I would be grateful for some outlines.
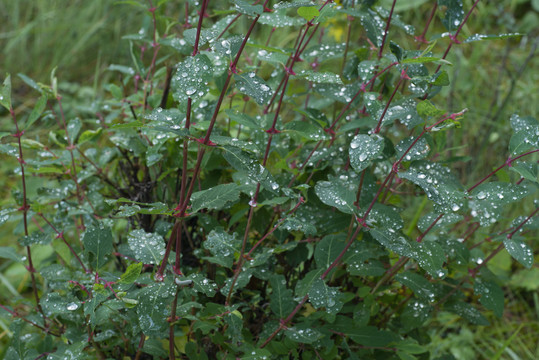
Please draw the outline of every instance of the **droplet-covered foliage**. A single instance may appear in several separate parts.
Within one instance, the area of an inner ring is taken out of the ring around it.
[[[500,166],[482,178],[461,180],[458,164],[444,149],[448,131],[467,131],[466,109],[446,110],[451,64],[445,59],[449,49],[479,40],[515,41],[519,34],[473,35],[476,2],[437,0],[435,13],[420,1],[415,6],[434,17],[427,22],[408,25],[395,6],[395,1],[189,1],[164,1],[121,1],[148,10],[140,33],[124,36],[130,45],[132,65],[110,65],[106,94],[85,107],[62,93],[53,71],[51,85],[39,84],[21,74],[21,79],[35,91],[37,101],[27,117],[20,106],[8,75],[0,93],[0,104],[10,112],[13,130],[1,133],[0,154],[15,160],[13,172],[23,180],[9,203],[0,210],[0,224],[12,224],[18,244],[0,249],[3,265],[26,266],[30,280],[10,292],[29,290],[21,296],[0,297],[1,317],[10,342],[5,359],[183,358],[196,359],[298,359],[303,358],[420,359],[444,355],[430,345],[430,333],[424,325],[442,313],[476,325],[488,325],[488,317],[504,315],[504,283],[489,267],[490,259],[503,250],[516,260],[515,265],[530,268],[535,264],[532,239],[537,233],[538,179],[539,124],[535,118],[515,114],[509,121],[514,134],[508,137],[506,154],[497,154]],[[448,33],[431,35],[430,26]]]

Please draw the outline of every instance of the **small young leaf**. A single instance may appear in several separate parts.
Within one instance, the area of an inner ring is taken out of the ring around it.
[[[316,7],[315,6],[311,6],[307,7],[306,6],[302,6],[297,9],[297,13],[307,21],[311,21],[316,17],[320,15],[320,13]]]
[[[120,280],[117,282],[124,284],[131,284],[135,281],[136,281],[142,270],[143,265],[142,261],[138,263],[134,263],[128,266],[128,267],[125,272],[121,275]]]

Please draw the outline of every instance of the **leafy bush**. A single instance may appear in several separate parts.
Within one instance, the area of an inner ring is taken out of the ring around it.
[[[447,130],[466,126],[466,108],[451,114],[435,101],[449,83],[447,55],[452,48],[479,41],[519,38],[518,34],[463,36],[463,24],[470,23],[479,0],[466,9],[460,0],[438,0],[420,31],[394,13],[395,0],[386,9],[373,1],[280,2],[274,5],[235,0],[221,9],[207,0],[185,3],[185,18],[167,18],[165,0],[147,7],[150,21],[136,34],[124,36],[130,45],[133,65],[109,65],[119,81],[104,86],[111,95],[97,104],[66,98],[53,73],[50,86],[19,76],[40,95],[28,117],[15,112],[11,97],[11,76],[5,76],[0,102],[10,113],[16,132],[2,132],[1,152],[19,160],[20,190],[12,190],[13,202],[1,210],[0,222],[10,224],[25,257],[12,247],[0,248],[0,257],[27,265],[32,296],[18,296],[0,305],[3,317],[11,316],[11,343],[5,354],[6,359],[165,358],[213,359],[340,358],[422,359],[445,355],[432,348],[425,324],[450,312],[475,325],[489,325],[485,312],[501,317],[504,311],[504,280],[487,266],[496,254],[506,250],[521,266],[532,268],[534,257],[529,243],[539,224],[534,196],[538,184],[539,121],[515,114],[509,119],[513,131],[506,154],[499,154],[499,167],[465,187],[451,167],[464,159],[445,156]],[[425,38],[431,23],[439,17],[447,32]],[[409,49],[408,39],[419,32],[417,49]],[[347,34],[345,43],[331,41],[340,32]],[[514,216],[516,206],[525,212]]]

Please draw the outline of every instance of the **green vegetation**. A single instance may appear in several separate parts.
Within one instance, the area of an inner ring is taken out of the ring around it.
[[[539,125],[537,118],[539,1],[422,0],[260,1],[168,0],[92,1],[0,0],[2,47],[0,109],[0,355],[7,359],[105,359],[109,358],[256,359],[535,359],[539,357],[539,270],[537,266]]]

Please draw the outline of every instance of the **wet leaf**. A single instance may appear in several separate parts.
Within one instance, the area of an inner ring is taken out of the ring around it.
[[[358,173],[371,165],[372,161],[379,157],[383,151],[384,147],[384,141],[382,137],[378,135],[370,135],[359,134],[354,137],[350,144],[349,153],[351,164]]]
[[[289,339],[295,342],[305,344],[311,344],[323,336],[320,332],[314,329],[303,324],[299,324],[292,327],[287,328],[284,332],[285,336]]]
[[[533,266],[534,260],[534,255],[532,250],[527,244],[521,237],[514,236],[511,238],[507,238],[503,241],[506,249],[513,258],[519,262],[525,267],[529,269]]]
[[[409,271],[405,271],[407,272],[396,274],[395,279],[412,290],[417,297],[428,302],[432,303],[435,299],[435,288],[427,279],[420,275],[416,273]]]
[[[105,257],[111,253],[113,249],[113,239],[111,229],[105,226],[99,227],[92,227],[86,230],[83,236],[82,240],[86,252],[92,252],[95,256],[95,267],[98,268],[105,264]]]
[[[165,281],[151,284],[141,290],[137,299],[139,302],[136,307],[140,329],[147,335],[152,336],[160,336],[164,330],[168,329],[169,325],[167,319],[170,315],[170,309],[169,309],[171,300],[177,288],[172,283],[171,278],[165,278]]]
[[[509,204],[521,200],[531,193],[530,189],[525,187],[503,182],[492,182],[488,183],[483,183],[471,191],[472,199],[469,203],[472,216],[478,219],[482,226],[487,226],[496,222],[502,215],[504,207]]]
[[[203,54],[199,54],[193,57],[188,57],[176,66],[176,71],[171,82],[171,88],[174,99],[178,102],[183,104],[189,98],[196,100],[202,97],[207,93],[209,89],[207,84],[213,79],[213,67],[208,57]]]
[[[143,265],[143,263],[139,262],[141,263],[134,263],[128,266],[126,270],[121,276],[119,281],[117,282],[124,284],[131,284],[136,281],[136,280],[141,273]]]
[[[504,39],[523,36],[523,34],[517,33],[509,33],[505,34],[492,35],[480,34],[475,34],[470,36],[463,41],[463,43],[468,43],[478,41],[493,40]]]
[[[220,263],[225,266],[230,268],[232,265],[235,257],[234,256],[236,252],[239,252],[240,242],[241,241],[236,238],[235,234],[229,234],[220,229],[210,231],[206,240],[203,244],[204,248],[209,250],[215,258],[220,259]]]
[[[447,270],[443,268],[443,265],[446,260],[446,255],[442,247],[435,242],[431,241],[424,241],[420,243],[414,242],[412,246],[414,250],[414,257],[422,268],[428,272],[433,278],[444,278],[447,274]]]
[[[503,291],[500,286],[493,282],[477,279],[474,285],[474,292],[481,296],[479,300],[483,306],[488,309],[494,311],[494,313],[498,318],[502,318],[504,307],[504,295]]]
[[[17,253],[15,249],[15,248],[7,246],[8,247],[0,247],[0,258],[10,259],[11,260],[17,262],[22,262],[22,256],[18,254]]]
[[[473,324],[478,325],[486,326],[490,325],[489,321],[474,307],[471,304],[459,301],[458,302],[448,303],[444,306],[444,310],[452,312],[460,316],[465,320]]]
[[[396,154],[396,158],[399,159],[406,153],[406,154],[402,160],[407,161],[420,160],[428,156],[431,149],[425,137],[421,137],[412,147],[413,142],[417,139],[414,137],[409,137],[402,140],[395,146]]]
[[[286,285],[286,281],[283,275],[275,274],[270,277],[270,281],[272,292],[270,295],[270,305],[271,309],[278,317],[282,319],[286,318],[295,307],[295,302],[291,299],[293,299],[293,293],[291,289],[287,289]]]
[[[338,287],[329,287],[322,279],[318,278],[314,280],[311,288],[308,293],[309,297],[309,300],[315,308],[325,308],[327,313],[332,314],[337,314],[341,309],[343,305],[342,301],[340,299],[340,292]]]
[[[234,183],[227,184],[221,184],[209,189],[193,193],[191,197],[192,203],[191,212],[197,212],[202,209],[217,210],[226,208],[238,201],[241,190],[241,186]]]
[[[235,4],[235,8],[238,12],[251,16],[255,16],[260,15],[263,13],[264,9],[262,5],[252,5],[248,2],[244,0],[233,0],[234,4]]]
[[[135,255],[135,258],[145,264],[159,264],[165,253],[165,244],[162,236],[154,233],[146,233],[143,229],[138,229],[130,232],[128,236],[128,245]]]
[[[4,80],[3,84],[2,89],[0,92],[0,105],[1,105],[8,110],[10,110],[11,106],[11,78],[10,74],[7,74],[5,79]]]
[[[236,83],[236,87],[238,91],[252,98],[260,105],[266,104],[269,100],[273,94],[272,90],[263,79],[258,76],[253,72],[248,72],[250,73],[236,74],[234,76]]]
[[[440,9],[445,10],[445,15],[443,19],[442,18],[442,23],[448,31],[455,31],[459,26],[464,16],[464,12],[463,7],[462,0],[438,0],[438,5]]]
[[[315,186],[315,190],[316,194],[321,201],[325,204],[336,208],[344,213],[353,214],[355,210],[355,206],[353,204],[355,200],[355,196],[353,192],[349,191],[351,190],[343,184],[337,182],[323,181],[318,181]]]
[[[317,141],[324,140],[328,140],[329,138],[325,132],[324,132],[323,128],[312,123],[307,122],[303,121],[293,121],[288,123],[284,126],[285,131],[296,133],[305,138],[311,140]]]
[[[399,172],[398,176],[403,179],[406,179],[421,187],[425,192],[428,198],[434,202],[436,210],[442,212],[456,212],[463,208],[465,204],[465,193],[463,187],[449,169],[437,163],[433,163],[426,161],[416,161],[404,172]]]

